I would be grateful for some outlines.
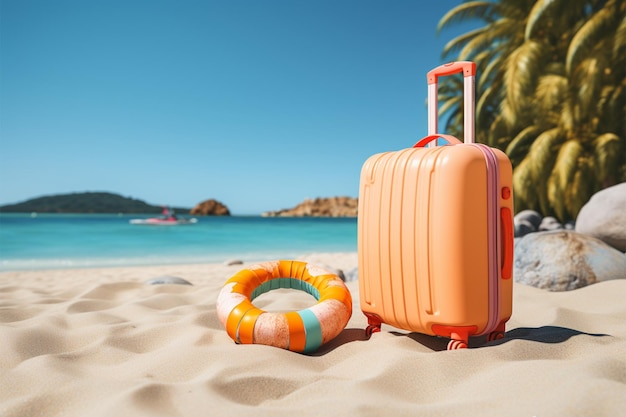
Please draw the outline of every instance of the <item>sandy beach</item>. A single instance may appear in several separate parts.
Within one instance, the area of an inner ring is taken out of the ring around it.
[[[246,265],[214,264],[8,272],[0,273],[0,417],[46,416],[406,416],[617,416],[626,414],[626,280],[609,281],[568,292],[554,293],[515,283],[513,313],[504,339],[486,344],[472,339],[469,350],[445,351],[447,340],[403,331],[386,326],[367,341],[365,335],[366,320],[359,308],[358,281],[348,283],[354,302],[352,317],[343,333],[311,356],[262,345],[235,345],[219,322],[215,309],[217,295],[227,279]],[[304,309],[316,302],[305,292],[276,290],[263,295],[254,303],[262,309],[275,311]],[[349,271],[357,266],[356,252],[312,255],[300,259]],[[194,285],[147,285],[144,281],[161,276],[176,276],[190,281]]]

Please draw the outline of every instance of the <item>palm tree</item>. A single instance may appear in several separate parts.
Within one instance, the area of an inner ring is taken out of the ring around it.
[[[530,208],[558,217],[563,221],[574,219],[582,206],[593,194],[603,188],[626,180],[626,0],[501,0],[495,1],[468,1],[452,9],[440,20],[438,31],[460,21],[475,19],[484,22],[485,26],[462,35],[450,41],[443,50],[443,57],[452,60],[471,60],[477,63],[476,140],[504,150],[513,162],[516,209]],[[441,113],[449,112],[447,131],[461,135],[462,108],[456,81],[452,76],[443,79],[440,91]]]

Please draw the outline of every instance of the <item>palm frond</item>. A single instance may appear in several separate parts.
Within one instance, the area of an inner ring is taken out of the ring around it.
[[[561,147],[558,153],[553,170],[548,180],[548,200],[552,208],[560,219],[565,219],[571,206],[572,193],[568,191],[579,168],[578,161],[583,152],[583,148],[578,140],[573,139],[564,143]]]
[[[613,133],[604,133],[596,138],[594,142],[594,159],[595,177],[602,188],[616,184],[619,180],[618,172],[626,166],[626,139],[620,137]]]
[[[454,97],[450,97],[443,102],[438,111],[439,116],[443,116],[450,111],[454,111],[456,107],[460,112],[462,109],[463,99],[461,95]]]
[[[522,130],[508,145],[505,152],[511,160],[514,166],[526,156],[534,140],[538,137],[539,129],[537,126],[531,125]]]
[[[542,125],[546,126],[554,126],[558,124],[562,107],[568,96],[568,81],[566,77],[550,74],[540,77],[535,92],[533,100],[533,106],[536,114],[535,119],[540,120]]]
[[[616,132],[623,138],[626,138],[626,125],[625,121],[626,109],[626,82],[624,82],[613,91],[609,100],[607,112],[608,117],[606,129]]]
[[[486,27],[481,31],[476,33],[476,34],[472,39],[468,40],[459,52],[458,59],[463,61],[470,60],[474,59],[475,56],[493,43],[493,31],[490,27]]]
[[[440,20],[437,27],[437,34],[446,27],[452,24],[473,19],[480,19],[486,21],[490,21],[494,15],[494,5],[492,2],[484,1],[470,1],[455,7],[444,15]]]
[[[558,124],[560,128],[566,132],[573,132],[576,124],[575,110],[571,100],[568,99],[564,101],[562,106]]]
[[[519,165],[514,168],[513,177],[513,188],[515,196],[514,203],[516,213],[525,209],[538,209],[537,195],[538,195],[533,178],[528,158],[525,158]]]
[[[575,173],[572,182],[567,190],[565,194],[566,208],[566,214],[561,218],[562,222],[566,222],[570,220],[575,220],[583,205],[586,204],[595,192],[600,191],[594,185],[593,167],[589,158],[583,157],[578,160],[578,168]]]
[[[445,57],[461,49],[469,42],[474,38],[485,32],[486,28],[480,28],[478,29],[472,30],[457,37],[448,42],[444,47],[442,54],[442,57]]]
[[[512,50],[517,46],[517,42],[510,42],[512,37],[522,29],[522,22],[508,18],[502,18],[484,27],[485,30],[481,33],[477,33],[472,39],[468,40],[459,53],[459,60],[468,60],[475,59],[476,55],[486,50],[490,50],[496,48],[503,49],[502,46],[507,49]],[[519,43],[523,42],[520,36]],[[506,39],[506,42],[501,42]]]
[[[489,83],[491,83],[496,78],[498,74],[502,74],[500,70],[503,62],[507,58],[503,57],[499,58],[494,57],[490,57],[480,61],[483,62],[488,62],[484,69],[479,73],[478,78],[476,85],[477,90],[480,91]]]
[[[551,173],[554,162],[557,156],[559,145],[564,141],[564,133],[558,128],[553,128],[540,134],[530,147],[527,157],[524,159],[529,159],[529,169],[531,170],[533,183],[538,192],[538,200],[541,212],[547,215],[551,213],[550,206],[547,195],[546,182]]]
[[[615,34],[612,55],[612,59],[619,61],[623,61],[624,57],[626,53],[626,14],[622,19],[618,28]]]
[[[490,144],[491,147],[495,145],[489,142],[489,128],[493,122],[498,110],[500,99],[500,91],[498,86],[494,85],[491,85],[482,91],[477,102],[475,112],[477,136],[483,137],[485,138],[478,142]],[[484,135],[479,133],[484,132]]]
[[[569,45],[566,56],[566,70],[568,74],[572,73],[583,58],[598,42],[605,35],[615,30],[617,12],[614,0],[608,0],[605,6],[587,20],[573,37]]]
[[[507,92],[504,104],[509,107],[512,113],[519,116],[528,106],[536,85],[543,64],[544,46],[537,42],[531,40],[524,43],[511,54],[507,59],[504,74],[504,85]]]
[[[487,113],[493,114],[494,112],[495,103],[498,97],[498,90],[496,86],[491,85],[483,90],[478,99],[475,110],[477,120],[484,118]]]
[[[547,12],[558,0],[538,0],[530,11],[526,25],[524,34],[525,40],[531,39],[537,31],[539,27],[539,22],[545,21]]]
[[[488,137],[488,141],[486,143],[490,146],[494,146],[495,143],[499,143],[502,138],[509,138],[509,130],[507,126],[507,122],[501,114],[495,116],[495,118],[491,125],[489,129]]]
[[[577,91],[577,104],[579,108],[579,119],[586,120],[591,110],[596,108],[602,88],[601,83],[603,65],[600,65],[597,58],[591,57],[581,62],[577,67],[575,71],[573,84]]]

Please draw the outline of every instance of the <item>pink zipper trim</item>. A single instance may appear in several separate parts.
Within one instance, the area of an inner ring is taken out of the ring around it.
[[[499,272],[499,259],[498,255],[499,245],[498,214],[500,210],[500,202],[498,192],[500,188],[500,175],[499,164],[495,155],[491,148],[484,144],[468,144],[470,145],[479,148],[484,155],[487,163],[487,200],[488,248],[488,263],[489,297],[488,321],[485,329],[480,335],[489,333],[496,329],[500,321]]]

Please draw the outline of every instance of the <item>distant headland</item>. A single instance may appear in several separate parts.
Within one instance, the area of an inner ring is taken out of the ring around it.
[[[112,214],[155,214],[163,212],[163,205],[153,205],[141,200],[109,192],[80,192],[74,193],[43,196],[18,203],[0,206],[0,212],[7,213],[65,213],[86,214],[94,213]],[[301,203],[292,208],[265,212],[260,215],[264,217],[357,217],[358,198],[349,197],[329,197],[325,198],[306,199]],[[174,207],[168,207],[180,214],[188,214],[196,216],[231,216],[230,211],[227,206],[214,199],[209,199],[198,203],[194,208]]]
[[[81,193],[75,193],[54,195],[38,197],[19,203],[0,206],[0,212],[11,212],[18,213],[22,212],[51,213],[117,213],[140,214],[148,214],[159,213],[163,210],[163,206],[153,205],[149,204],[141,200],[122,196],[117,194],[106,192],[83,192]],[[184,208],[172,207],[175,212],[188,213],[191,208]]]

